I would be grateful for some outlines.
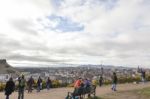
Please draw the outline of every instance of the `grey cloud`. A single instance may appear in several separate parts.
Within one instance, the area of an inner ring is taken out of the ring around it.
[[[47,57],[39,56],[29,56],[18,54],[13,54],[15,55],[11,55],[7,56],[7,59],[18,61],[24,61],[25,60],[29,62],[41,62],[54,63],[60,63],[72,61],[73,60],[65,59],[56,59]]]
[[[15,19],[17,20],[12,20],[11,24],[12,24],[13,27],[17,29],[22,33],[27,33],[32,35],[36,35],[39,33],[37,31],[33,29],[34,25],[32,22],[32,20],[18,19],[19,20]]]
[[[0,58],[5,58],[9,60],[10,60],[14,61],[12,60],[18,61],[19,64],[19,61],[23,61],[38,62],[42,62],[55,63],[66,62],[70,62],[73,60],[69,59],[56,59],[52,57],[53,58],[49,58],[51,57],[51,54],[56,54],[50,50],[52,49],[47,48],[45,45],[34,42],[33,42],[29,40],[25,42],[21,42],[11,39],[6,36],[2,35],[0,35],[0,37],[1,41],[4,41],[2,42],[0,42],[1,47],[0,52]],[[25,56],[27,55],[21,55],[25,53],[13,53],[16,51],[24,51],[29,52],[27,51],[37,52],[37,53],[36,57],[35,55]],[[38,55],[38,51],[44,52],[48,55],[44,56],[46,55]]]
[[[33,42],[29,41],[31,40],[25,39],[27,40],[22,39],[22,41],[17,41],[19,40],[12,39],[6,36],[0,36],[1,42],[0,41],[1,49],[0,48],[1,52],[3,50],[8,51],[23,50],[33,50],[40,49],[38,50],[44,49],[42,50],[46,49],[40,45],[43,45],[35,42],[37,41]]]
[[[22,45],[16,40],[11,39],[4,35],[0,35],[0,38],[1,42],[0,41],[1,49],[0,47],[1,54],[5,54],[1,52],[3,52],[7,51],[5,52],[9,51],[8,52],[12,50],[16,50]]]
[[[57,52],[60,53],[65,54],[69,54],[73,56],[73,55],[77,56],[75,55],[80,55],[81,57],[84,56],[103,56],[104,54],[103,53],[99,53],[99,52],[96,48],[95,46],[95,50],[93,47],[92,49],[88,47],[79,46],[81,47],[76,47],[64,48],[58,49]]]
[[[75,34],[69,33],[62,35],[58,33],[52,33],[49,35],[45,35],[50,37],[45,37],[44,36],[44,30],[41,39],[37,29],[34,29],[34,25],[31,20],[17,19],[11,20],[10,24],[16,29],[25,36],[20,39],[23,39],[19,41],[0,34],[0,40],[1,38],[0,46],[1,44],[0,52],[0,56],[6,58],[10,60],[16,61],[19,63],[21,61],[37,62],[38,63],[43,62],[41,63],[47,62],[47,63],[76,62],[76,60],[80,60],[84,62],[84,61],[89,59],[90,56],[95,63],[98,59],[97,58],[101,59],[105,58],[107,62],[108,60],[113,64],[117,63],[120,64],[129,63],[127,64],[138,63],[142,60],[142,64],[149,64],[148,62],[150,50],[149,44],[150,42],[150,38],[149,40],[150,35],[149,30],[150,32],[149,19],[149,12],[145,9],[149,9],[149,6],[145,7],[145,3],[143,2],[143,6],[139,6],[142,5],[137,1],[133,1],[129,2],[130,0],[126,1],[120,0],[113,0],[111,1],[116,1],[115,3],[119,2],[119,6],[109,12],[102,11],[101,7],[95,7],[95,3],[89,3],[89,5],[80,5],[77,0],[77,6],[85,8],[83,10],[75,11],[71,9],[74,8],[74,2],[70,9],[73,11],[68,12],[64,9],[66,13],[57,12],[58,16],[65,17],[65,14],[70,18],[76,18],[80,20],[84,23],[86,21],[90,26],[85,25],[85,27],[89,29],[88,33],[83,33],[85,32]],[[97,9],[93,9],[92,12],[96,12],[100,11],[101,14],[85,14],[85,16],[81,12],[85,12],[89,10],[89,6],[92,6]],[[89,21],[86,20],[82,21],[82,18],[86,16],[90,16],[92,18],[87,18]],[[110,0],[98,0],[98,1],[106,3],[110,1]],[[61,6],[61,5],[63,3],[59,4],[60,0],[58,2],[55,0],[53,2]],[[85,2],[94,2],[96,1],[88,0]],[[104,4],[105,8],[110,5]],[[51,39],[53,40],[54,43],[51,43]],[[129,8],[125,6],[129,4]],[[69,6],[71,6],[67,4],[66,9]],[[52,31],[45,31],[49,33]],[[72,14],[75,17],[71,17]],[[136,18],[140,16],[140,19]],[[21,53],[17,53],[18,50]],[[25,51],[22,54],[21,51]],[[10,34],[6,33],[8,36]],[[76,14],[79,13],[79,16]],[[64,8],[62,7],[60,10]],[[48,40],[43,39],[45,38]],[[16,53],[13,52],[16,51]],[[143,0],[142,1],[147,1]],[[40,3],[39,6],[40,8]],[[76,10],[76,5],[75,7]],[[71,14],[66,14],[67,13]],[[104,31],[103,29],[104,26]]]

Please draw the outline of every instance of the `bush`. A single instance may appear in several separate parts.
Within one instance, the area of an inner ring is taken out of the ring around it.
[[[150,75],[147,75],[146,78],[147,81],[150,81]]]
[[[136,76],[138,77],[122,77],[118,78],[118,83],[126,83],[139,82],[140,81],[140,77]]]
[[[59,80],[53,80],[52,82],[52,86],[53,88],[57,88],[60,87],[60,83]]]
[[[106,85],[108,85],[112,83],[113,82],[109,80],[105,80],[104,83]]]
[[[74,83],[70,83],[72,84],[68,84],[67,87],[74,87]]]
[[[5,84],[4,83],[0,83],[0,91],[4,91],[5,87]]]

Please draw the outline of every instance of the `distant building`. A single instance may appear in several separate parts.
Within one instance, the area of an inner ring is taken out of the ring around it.
[[[4,82],[9,80],[8,79],[12,76],[9,74],[0,74],[0,82]]]

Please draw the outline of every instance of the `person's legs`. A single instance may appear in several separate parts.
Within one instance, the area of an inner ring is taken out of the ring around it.
[[[145,78],[143,76],[141,80],[144,84],[145,81]]]
[[[22,93],[21,91],[20,98],[21,99],[22,99]]]
[[[31,87],[31,93],[33,89],[32,90],[33,86],[32,84]]]
[[[24,99],[24,89],[22,89],[22,94],[21,92],[22,96],[21,98]]]
[[[20,92],[20,99],[24,99],[24,89],[21,89]]]
[[[99,86],[101,87],[101,82],[99,82]]]
[[[112,89],[113,90],[114,85],[112,84],[111,90]]]
[[[6,99],[9,99],[9,95],[6,95]]]
[[[30,93],[30,86],[28,86],[28,93]]]
[[[40,90],[42,90],[42,84],[40,84]]]
[[[50,85],[47,85],[47,90],[51,89],[50,88]]]
[[[100,88],[102,86],[103,82],[101,80],[99,83]]]
[[[75,99],[75,97],[78,93],[78,88],[75,88],[72,95],[73,95],[73,99]]]
[[[112,88],[111,88],[114,92],[115,88],[115,84],[112,84]]]
[[[32,91],[32,86],[30,84],[29,89],[30,94]]]
[[[143,76],[143,82],[144,84],[146,80]]]
[[[40,86],[37,86],[37,92],[40,92]]]
[[[20,88],[18,91],[18,99],[20,99],[20,94],[21,96]]]
[[[114,84],[114,91],[116,91],[116,84]]]
[[[22,99],[22,90],[20,90],[20,99]]]

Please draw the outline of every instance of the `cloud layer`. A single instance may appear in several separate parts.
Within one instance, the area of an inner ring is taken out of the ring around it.
[[[10,63],[14,64],[14,66],[23,65],[30,66],[34,64],[48,65],[53,64],[60,64],[64,63],[73,64],[100,64],[101,60],[105,64],[132,66],[142,65],[140,66],[148,67],[150,64],[150,44],[149,46],[150,40],[150,12],[149,14],[150,6],[150,0],[43,0],[14,0],[12,1],[8,0],[0,1],[0,40],[1,38],[0,58],[4,58],[8,59]]]

